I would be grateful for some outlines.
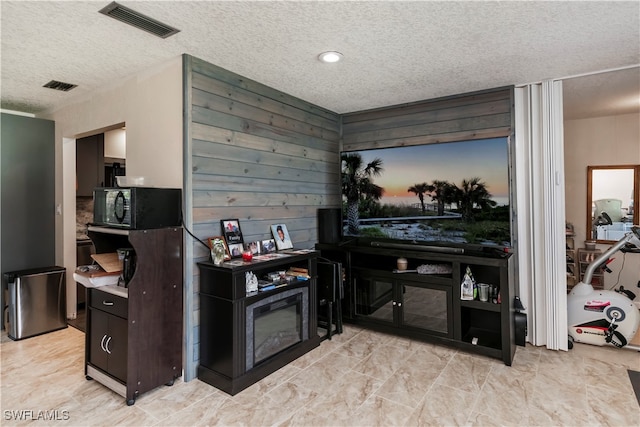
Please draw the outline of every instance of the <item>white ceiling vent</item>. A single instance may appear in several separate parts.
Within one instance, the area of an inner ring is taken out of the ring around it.
[[[99,11],[101,13],[137,28],[148,32],[162,38],[166,38],[181,31],[126,7],[119,4],[114,1]]]
[[[67,92],[71,90],[76,87],[77,87],[77,85],[69,83],[62,82],[54,80],[52,80],[42,86],[43,87],[61,91]]]

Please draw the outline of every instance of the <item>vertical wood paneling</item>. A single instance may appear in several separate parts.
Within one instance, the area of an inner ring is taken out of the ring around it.
[[[188,228],[200,239],[221,234],[220,219],[238,218],[245,242],[271,238],[270,224],[285,223],[296,248],[311,248],[317,240],[317,208],[340,206],[339,168],[340,120],[339,115],[237,75],[193,57],[185,56],[184,100],[185,116],[185,195],[187,213],[184,218]],[[186,379],[195,378],[198,361],[199,277],[197,262],[206,260],[209,255],[205,246],[189,236],[186,246],[193,264],[188,266],[190,302],[186,308],[192,315],[188,329]]]

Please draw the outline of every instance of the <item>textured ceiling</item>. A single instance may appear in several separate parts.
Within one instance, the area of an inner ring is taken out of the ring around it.
[[[575,119],[604,116],[618,114],[636,113],[640,111],[640,68],[635,67],[627,69],[567,79],[563,80],[564,101],[564,119]]]
[[[192,55],[335,112],[343,113],[467,92],[639,65],[640,61],[640,1],[623,2],[524,2],[348,1],[278,1],[122,1],[118,2],[181,30],[178,34],[164,40],[97,13],[111,1],[1,1],[1,108],[38,114],[56,109],[90,93],[108,87],[126,77],[184,53]],[[611,105],[616,101],[601,99],[612,95],[605,85],[615,80],[626,94],[635,89],[636,105],[627,111],[638,111],[639,67],[630,71],[589,78],[598,86],[599,102]],[[565,101],[583,116],[594,115],[594,100],[573,100],[571,91],[565,90]],[[337,50],[344,54],[343,63],[321,64],[316,56],[324,50]],[[53,79],[79,85],[69,93],[44,89],[42,85]],[[578,77],[566,82],[585,97],[590,86]]]

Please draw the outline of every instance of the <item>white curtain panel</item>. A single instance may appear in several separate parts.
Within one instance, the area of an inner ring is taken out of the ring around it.
[[[548,349],[567,350],[567,316],[566,293],[564,160],[562,97],[562,81],[544,81],[539,83],[516,88],[515,94],[516,132],[516,206],[518,218],[518,233],[517,252],[519,268],[518,275],[521,299],[527,310],[528,335],[527,340],[535,345],[545,345]]]

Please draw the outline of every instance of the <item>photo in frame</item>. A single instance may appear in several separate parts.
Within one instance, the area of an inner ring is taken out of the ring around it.
[[[225,219],[220,221],[221,225],[222,233],[230,250],[231,250],[233,245],[241,244],[240,254],[244,246],[243,238],[238,219]],[[232,254],[233,257],[233,251]]]
[[[233,244],[228,244],[229,250],[231,254],[231,258],[236,258],[241,257],[244,250],[244,245],[241,243],[237,243]]]
[[[278,250],[290,249],[293,248],[293,244],[290,238],[287,228],[285,224],[271,224],[271,230]]]
[[[210,249],[213,249],[214,242],[217,238],[218,239],[220,240],[224,248],[224,260],[227,261],[231,259],[231,257],[229,249],[225,240],[224,236],[215,236],[213,237],[209,237],[208,240],[208,244]]]
[[[261,249],[260,249],[262,254],[272,253],[276,251],[276,248],[274,239],[265,239],[267,240],[262,240],[261,245]]]
[[[257,255],[261,253],[260,251],[261,249],[261,242],[259,241],[254,241],[247,243],[245,246],[245,250],[251,251],[252,255]]]

